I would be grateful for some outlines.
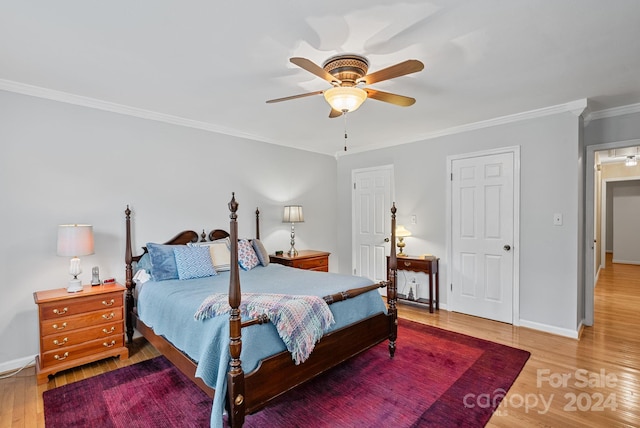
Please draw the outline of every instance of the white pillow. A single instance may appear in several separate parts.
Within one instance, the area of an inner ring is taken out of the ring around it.
[[[187,244],[194,246],[207,246],[209,249],[214,268],[217,272],[230,270],[230,242],[229,237],[209,242],[200,242]]]

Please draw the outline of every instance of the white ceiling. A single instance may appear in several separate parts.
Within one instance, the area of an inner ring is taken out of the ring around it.
[[[268,105],[265,100],[330,88],[327,82],[289,63],[289,57],[302,56],[320,65],[330,56],[345,52],[365,55],[370,61],[370,73],[413,57],[425,63],[425,71],[371,85],[377,89],[417,98],[412,107],[400,107],[370,99],[347,119],[349,150],[356,151],[419,140],[464,125],[588,98],[591,112],[640,103],[640,0],[434,0],[270,1],[68,0],[0,0],[0,88],[158,119],[327,154],[340,153],[344,143],[344,120],[328,118],[329,108],[321,95]]]

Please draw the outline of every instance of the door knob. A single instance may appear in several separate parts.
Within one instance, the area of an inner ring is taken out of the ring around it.
[[[388,237],[384,239],[384,242],[389,242],[390,240]]]
[[[504,245],[503,249],[506,251],[510,251],[511,248],[510,245],[506,244],[508,245]]]

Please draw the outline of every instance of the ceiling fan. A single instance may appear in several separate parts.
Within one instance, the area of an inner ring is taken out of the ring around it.
[[[331,107],[330,118],[334,118],[355,110],[368,98],[370,98],[400,106],[409,106],[414,104],[416,100],[410,97],[377,90],[363,86],[421,71],[424,67],[423,63],[413,58],[367,75],[369,63],[365,57],[354,54],[341,54],[327,59],[321,67],[308,59],[299,57],[290,58],[290,62],[331,83],[333,88],[322,91],[317,91],[265,101],[269,103],[273,103],[322,94]]]

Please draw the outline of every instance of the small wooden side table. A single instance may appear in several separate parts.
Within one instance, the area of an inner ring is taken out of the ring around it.
[[[404,256],[402,257],[397,257],[397,268],[399,272],[401,270],[426,273],[429,279],[429,312],[433,314],[434,308],[439,311],[439,271],[438,273],[439,258],[432,256]],[[387,255],[387,280],[389,280],[389,257]],[[425,299],[417,299],[416,301],[420,303],[427,303],[423,301]]]
[[[82,292],[68,293],[65,288],[34,292],[34,301],[38,306],[40,337],[40,352],[36,359],[37,384],[47,383],[49,375],[53,375],[60,371],[113,356],[119,356],[123,359],[128,358],[129,352],[124,339],[124,297],[125,287],[119,284],[111,284],[98,286],[84,285]]]
[[[328,272],[329,270],[329,264],[328,259],[330,254],[329,252],[325,252],[313,250],[300,250],[297,255],[292,257],[285,253],[282,255],[270,255],[270,262],[301,269]]]

